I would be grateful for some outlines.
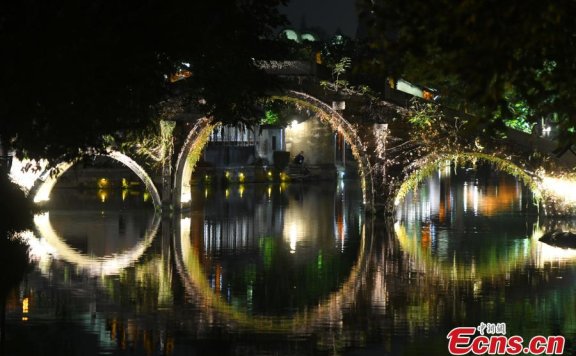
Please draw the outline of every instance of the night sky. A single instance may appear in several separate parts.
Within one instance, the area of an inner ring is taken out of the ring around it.
[[[357,25],[357,18],[355,4],[355,0],[291,0],[283,12],[285,13],[295,29],[299,30],[301,24],[304,19],[308,27],[319,27],[325,30],[328,35],[334,34],[339,28],[345,36],[354,37],[356,33]]]

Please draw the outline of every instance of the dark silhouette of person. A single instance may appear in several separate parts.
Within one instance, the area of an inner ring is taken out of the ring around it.
[[[294,163],[298,165],[302,165],[304,161],[304,157],[303,153],[305,152],[301,151],[300,152],[299,154],[295,156],[294,161]]]

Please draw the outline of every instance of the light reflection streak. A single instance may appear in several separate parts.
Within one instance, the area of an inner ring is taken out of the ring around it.
[[[476,185],[474,185],[473,190],[473,211],[475,216],[479,215],[478,214],[478,211],[479,201],[481,197],[479,197],[479,193],[478,188]]]
[[[296,247],[298,240],[298,239],[301,234],[301,227],[298,226],[296,222],[292,222],[289,226],[289,231],[288,235],[290,248],[290,253],[295,253],[296,251]]]
[[[468,200],[468,186],[467,182],[464,182],[463,187],[463,208],[464,212],[467,212]]]

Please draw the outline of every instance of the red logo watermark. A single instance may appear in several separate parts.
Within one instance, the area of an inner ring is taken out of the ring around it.
[[[465,355],[471,353],[477,355],[509,355],[530,354],[539,355],[543,354],[548,355],[556,355],[564,353],[565,339],[563,336],[535,336],[526,342],[521,336],[506,336],[506,323],[486,323],[482,322],[478,327],[458,327],[451,330],[447,336],[448,340],[448,351],[453,355]]]

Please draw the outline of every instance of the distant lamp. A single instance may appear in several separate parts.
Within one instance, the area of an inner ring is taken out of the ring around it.
[[[108,179],[106,178],[100,178],[97,183],[98,188],[104,188],[108,187],[109,183]]]
[[[345,110],[346,106],[346,102],[343,100],[339,100],[341,101],[333,101],[332,104],[332,109],[337,111],[341,111]]]

